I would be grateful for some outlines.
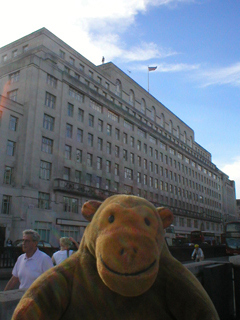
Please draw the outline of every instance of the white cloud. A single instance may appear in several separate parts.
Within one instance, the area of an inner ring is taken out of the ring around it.
[[[224,85],[228,84],[234,86],[240,86],[240,62],[238,62],[233,65],[227,67],[221,68],[217,68],[207,71],[202,71],[198,76],[199,80],[200,78],[202,82],[202,87],[205,87],[213,85]]]
[[[240,198],[240,155],[238,158],[234,159],[235,160],[231,163],[227,164],[220,168],[222,171],[228,175],[230,179],[235,181],[236,189],[236,196],[239,200]]]
[[[6,32],[1,32],[0,47],[43,27],[45,27],[82,54],[95,64],[99,64],[103,55],[105,56],[106,62],[116,58],[120,58],[126,61],[141,61],[156,58],[162,58],[173,54],[172,50],[167,50],[160,48],[154,43],[142,43],[137,47],[128,47],[121,36],[134,24],[136,16],[140,13],[144,14],[148,9],[154,6],[166,6],[195,1],[189,0],[123,0],[115,2],[111,0],[69,0],[67,7],[60,5],[58,1],[54,0],[50,1],[42,0],[36,11],[30,0],[13,0],[10,2],[4,2],[1,7],[1,12],[11,12],[11,21],[18,21],[21,15],[21,24],[17,27],[9,23],[9,17],[6,15],[1,15],[0,28]]]

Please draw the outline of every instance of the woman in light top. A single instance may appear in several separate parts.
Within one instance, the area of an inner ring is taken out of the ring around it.
[[[78,245],[76,241],[72,238],[65,237],[61,237],[60,240],[60,250],[54,253],[52,257],[52,260],[54,265],[58,265],[59,264],[70,256],[74,251],[70,249],[72,242],[78,247]]]

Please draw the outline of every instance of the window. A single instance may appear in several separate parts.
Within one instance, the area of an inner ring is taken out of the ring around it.
[[[122,89],[121,81],[118,79],[116,81],[116,91],[115,92],[117,96],[121,97]]]
[[[123,143],[126,144],[128,143],[128,137],[126,133],[123,133]]]
[[[61,50],[59,50],[59,54],[62,59],[65,59],[65,52]]]
[[[102,180],[102,178],[98,176],[96,178],[96,186],[97,188],[101,188]]]
[[[128,159],[127,150],[124,149],[123,152],[123,158],[126,162]]]
[[[4,179],[3,183],[6,184],[11,184],[12,180],[13,170],[14,169],[8,166],[5,167],[4,175]]]
[[[112,132],[112,126],[109,124],[107,124],[107,135],[110,136],[111,136]]]
[[[144,99],[142,99],[141,102],[141,111],[144,115],[146,112],[146,103]]]
[[[151,147],[149,147],[149,154],[152,158],[153,154],[153,148]]]
[[[102,151],[103,144],[103,140],[100,138],[98,138],[98,150],[101,151]]]
[[[45,100],[45,106],[46,106],[50,108],[54,109],[56,105],[56,97],[53,95],[47,92],[46,91]]]
[[[18,92],[17,88],[16,90],[9,91],[7,94],[8,99],[15,101],[17,101],[17,90]]]
[[[147,185],[147,175],[144,174],[144,182],[143,180],[144,185]]]
[[[70,180],[70,168],[66,167],[64,167],[63,174],[63,179],[66,180]]]
[[[97,158],[97,168],[98,170],[102,170],[102,158],[98,157]]]
[[[117,192],[119,191],[119,183],[115,181],[114,184],[114,191]]]
[[[149,141],[154,144],[156,145],[157,143],[157,139],[154,137],[150,135],[149,137]]]
[[[40,163],[40,179],[46,180],[50,180],[51,174],[51,163],[44,161],[41,160]]]
[[[141,183],[141,172],[137,172],[137,182],[140,183]]]
[[[125,179],[133,180],[133,170],[125,167],[124,169],[124,173]]]
[[[78,200],[76,198],[64,197],[63,198],[64,208],[64,212],[67,212],[78,213]]]
[[[146,132],[139,128],[138,129],[137,133],[138,131],[138,135],[139,135],[144,138],[146,138],[146,134],[147,136]]]
[[[12,156],[14,156],[15,152],[15,142],[8,140],[7,145],[7,155]]]
[[[130,143],[131,147],[134,147],[134,137],[131,136],[130,139]]]
[[[63,237],[73,237],[75,239],[79,239],[79,233],[81,233],[80,237],[81,237],[84,231],[85,227],[80,227],[65,225],[61,225],[60,236]]]
[[[129,104],[133,106],[134,106],[135,100],[134,94],[133,90],[130,90],[129,97]]]
[[[81,171],[77,170],[75,170],[75,181],[76,183],[80,183],[81,181]]]
[[[65,159],[70,160],[71,160],[71,148],[72,150],[71,146],[67,145],[65,145]]]
[[[39,233],[40,237],[40,239],[44,240],[45,241],[49,242],[50,232],[50,230],[52,230],[51,224],[52,223],[48,222],[35,221],[34,227],[34,231],[35,230]]]
[[[137,143],[137,150],[141,151],[141,141],[138,140]]]
[[[48,84],[54,88],[57,88],[57,79],[51,75],[49,74],[47,74],[47,84]]]
[[[7,61],[7,55],[3,55],[2,57],[2,61],[5,62]]]
[[[78,108],[78,121],[83,122],[84,120],[84,110],[83,110],[80,108]]]
[[[17,129],[18,118],[13,116],[10,116],[9,127],[10,130],[14,131],[18,130]]]
[[[106,179],[106,184],[105,188],[106,190],[110,190],[111,185],[111,181],[108,179]]]
[[[82,163],[82,150],[78,149],[76,149],[76,162],[81,163]]]
[[[143,162],[144,169],[147,169],[147,160],[145,158]]]
[[[119,116],[116,114],[108,110],[108,118],[109,118],[114,121],[117,122],[119,122]]]
[[[88,146],[93,147],[93,135],[89,133],[88,134]]]
[[[115,138],[116,140],[120,140],[120,130],[116,128],[115,131]]]
[[[71,56],[69,59],[69,63],[73,66],[75,65],[75,58],[74,60]]]
[[[107,147],[106,145],[107,149],[107,154],[111,154],[111,143],[109,142],[107,142]]]
[[[7,195],[3,195],[2,201],[2,205],[1,212],[3,214],[10,214],[10,208],[11,200],[11,196]]]
[[[153,177],[149,177],[149,186],[152,187],[153,187]]]
[[[82,130],[78,128],[77,131],[77,141],[82,143],[83,141],[83,130]]]
[[[119,158],[120,153],[120,149],[119,146],[115,146],[115,157]]]
[[[94,127],[94,116],[90,114],[89,115],[89,125],[90,127]]]
[[[147,144],[144,144],[144,148],[142,149],[144,149],[144,153],[147,154]]]
[[[91,186],[92,182],[92,175],[87,173],[86,176],[86,185]]]
[[[130,153],[130,163],[133,164],[134,164],[134,154],[132,153]]]
[[[11,84],[19,81],[20,73],[18,70],[17,72],[15,72],[9,75],[9,79]]]
[[[76,79],[80,81],[80,75],[79,74],[75,72],[75,76],[74,76]]]
[[[153,172],[153,162],[151,160],[149,163],[149,168],[150,172]]]
[[[69,96],[73,97],[74,99],[82,103],[84,102],[84,95],[78,91],[73,88],[69,87]]]
[[[70,74],[70,68],[66,66],[65,65],[64,70],[65,72],[69,74]]]
[[[124,119],[124,127],[132,131],[134,130],[134,128],[133,124],[128,121]]]
[[[45,137],[42,137],[42,142],[41,151],[42,151],[46,153],[51,154],[53,153],[53,140],[50,139]]]
[[[133,194],[133,187],[132,186],[124,185],[124,193],[127,194]]]
[[[50,194],[48,193],[39,192],[38,199],[38,208],[45,209],[49,209],[50,207]]]
[[[66,137],[68,138],[72,138],[72,132],[73,128],[72,130],[72,125],[68,124],[66,124]]]
[[[115,175],[118,176],[119,176],[119,164],[115,163],[114,172]]]
[[[106,163],[106,171],[107,173],[111,173],[111,161],[107,160]]]
[[[73,117],[74,107],[74,105],[69,103],[68,104],[67,110],[67,114],[69,117]]]
[[[141,167],[141,157],[140,156],[136,157],[138,158],[138,166]]]
[[[90,107],[95,110],[101,113],[102,113],[102,109],[103,109],[101,105],[94,101],[95,100],[90,99]]]
[[[93,158],[92,154],[88,153],[87,154],[87,165],[88,167],[92,167],[92,164]]]
[[[99,132],[103,132],[103,121],[99,119],[98,120],[98,130]]]
[[[43,123],[43,128],[48,129],[46,130],[53,131],[54,129],[54,118],[46,114],[44,114]]]
[[[28,50],[28,45],[24,45],[23,48],[23,53],[26,53]]]

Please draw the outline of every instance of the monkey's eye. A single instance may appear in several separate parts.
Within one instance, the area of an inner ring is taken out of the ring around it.
[[[110,215],[108,218],[109,223],[113,223],[115,219],[114,215]]]
[[[144,219],[146,225],[149,226],[150,226],[150,220],[147,218]]]

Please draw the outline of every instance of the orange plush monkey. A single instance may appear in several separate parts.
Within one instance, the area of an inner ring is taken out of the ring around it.
[[[197,279],[180,263],[171,256],[164,240],[164,229],[172,223],[173,215],[171,211],[165,208],[156,208],[146,200],[137,196],[117,195],[108,198],[103,203],[96,201],[90,201],[85,203],[82,209],[83,214],[87,220],[91,221],[86,229],[78,251],[62,263],[46,272],[34,282],[22,298],[14,312],[13,319],[24,320],[34,319],[51,320],[63,319],[70,320],[97,320],[116,320],[120,319],[129,320],[153,319],[176,320],[220,320],[209,297]]]

